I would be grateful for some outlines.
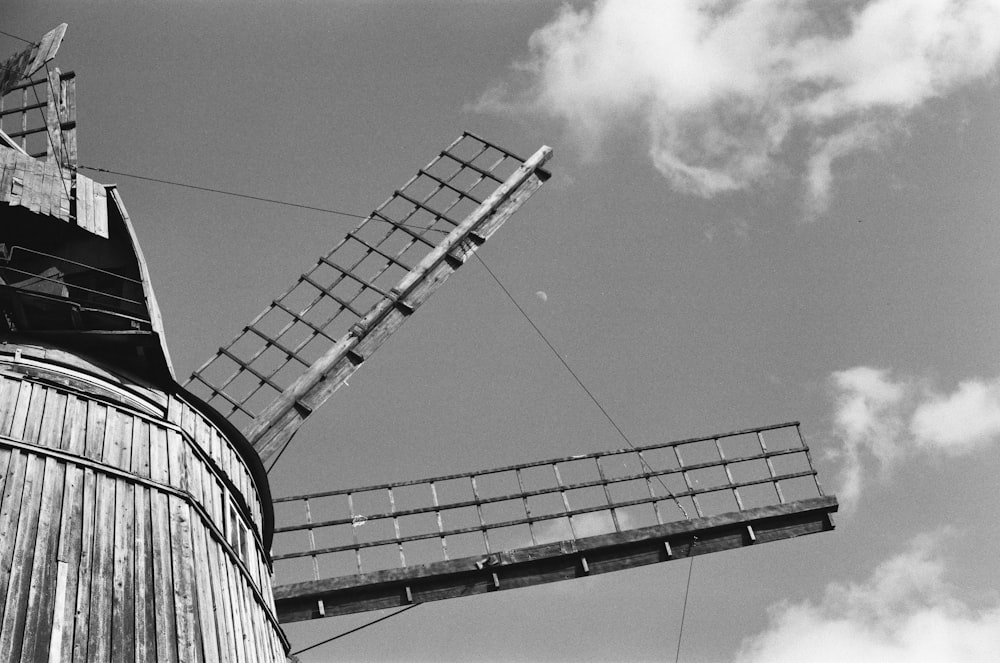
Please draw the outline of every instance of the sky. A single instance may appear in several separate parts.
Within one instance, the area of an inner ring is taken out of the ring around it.
[[[435,2],[2,0],[0,30],[33,39],[63,21],[70,25],[56,65],[77,72],[79,162],[89,166],[366,214],[465,128],[526,155],[545,143],[553,148],[552,178],[482,250],[483,258],[635,445],[800,419],[826,490],[842,502],[835,532],[695,559],[679,657],[684,662],[997,660],[1000,650],[1000,585],[997,475],[1000,471],[1000,263],[1000,85],[1000,3],[995,0],[744,1]],[[475,261],[455,275],[304,428],[271,476],[274,495],[415,478],[622,447],[618,434]],[[671,661],[677,646],[688,565],[676,562],[568,582],[428,604],[303,655],[302,661]],[[85,171],[105,183],[117,182],[149,262],[177,374],[185,377],[355,224],[352,219]],[[376,612],[291,626],[287,632],[296,650],[381,615]],[[0,35],[0,47],[12,54],[21,43]]]

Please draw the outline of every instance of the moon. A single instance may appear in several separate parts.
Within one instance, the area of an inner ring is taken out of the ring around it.
[[[543,291],[539,290],[534,294],[543,302],[547,302],[548,298],[548,295]]]

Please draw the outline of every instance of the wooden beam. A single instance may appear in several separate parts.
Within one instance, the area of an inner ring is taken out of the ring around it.
[[[834,529],[832,515],[838,508],[836,497],[826,496],[615,533],[534,546],[477,557],[471,557],[397,569],[275,586],[274,595],[279,621],[284,623],[451,598],[493,591],[523,587],[621,570],[644,565],[786,539]],[[321,600],[324,606],[323,615],[317,607]]]

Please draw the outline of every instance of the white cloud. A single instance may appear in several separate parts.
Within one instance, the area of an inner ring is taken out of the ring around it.
[[[830,583],[821,602],[783,603],[771,609],[769,629],[745,640],[736,658],[737,663],[775,663],[807,661],[818,663],[851,661],[889,663],[913,663],[951,661],[967,663],[991,662],[1000,659],[1000,604],[977,609],[958,596],[958,591],[945,581],[945,564],[936,553],[936,537],[921,536],[914,541],[909,550],[880,564],[868,579],[860,583]]]
[[[842,463],[838,493],[845,509],[849,512],[857,502],[870,471],[881,477],[903,458],[919,453],[940,453],[957,456],[991,444],[1000,443],[1000,377],[989,380],[975,379],[964,381],[949,395],[931,389],[928,380],[909,378],[893,378],[889,370],[860,366],[831,374],[831,382],[835,391],[835,412],[833,418],[833,433],[840,446],[836,453]]]
[[[913,415],[910,429],[918,443],[926,447],[934,447],[951,454],[959,454],[1000,439],[1000,377],[990,381],[969,380],[961,383],[955,392],[949,395],[935,395],[918,407]]]
[[[808,211],[821,214],[828,202],[834,163],[860,150],[879,148],[895,132],[907,115],[926,101],[993,73],[1000,53],[1000,0],[875,0],[862,4],[773,0],[600,0],[591,8],[563,7],[554,20],[534,33],[529,42],[532,57],[515,68],[526,79],[520,86],[504,83],[486,92],[477,103],[480,110],[540,112],[563,120],[588,150],[594,151],[608,132],[637,125],[645,127],[651,163],[678,189],[704,197],[748,188],[774,172],[778,157],[793,158],[787,145],[792,134],[805,136],[810,149],[804,188]]]

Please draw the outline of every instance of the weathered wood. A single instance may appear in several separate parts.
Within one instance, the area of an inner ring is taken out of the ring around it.
[[[155,582],[152,541],[152,531],[150,489],[140,485],[134,492],[136,521],[135,526],[134,558],[136,578],[134,600],[135,626],[135,661],[149,661],[156,660],[156,615],[154,594]]]
[[[137,618],[135,608],[135,580],[134,576],[136,560],[134,556],[136,539],[135,526],[135,487],[129,482],[119,479],[115,481],[117,518],[115,525],[115,543],[112,615],[112,627],[114,635],[111,660],[115,662],[130,662],[135,660]]]
[[[110,656],[111,640],[113,633],[111,626],[113,592],[115,509],[116,480],[109,476],[101,474],[96,477],[96,491],[94,546],[92,573],[90,582],[91,590],[91,600],[88,609],[90,616],[90,624],[88,634],[88,660],[108,660]]]
[[[92,468],[84,468],[83,504],[81,517],[82,527],[79,570],[75,610],[75,615],[80,616],[74,620],[73,648],[72,661],[88,661],[88,656],[91,603],[91,584],[93,576],[93,554],[95,537],[97,489],[97,474]]]
[[[2,503],[0,507],[0,541],[7,543],[0,548],[0,619],[5,614],[6,600],[15,549],[17,529],[22,504],[25,485],[25,475],[27,467],[27,455],[15,450],[11,454],[8,465]]]
[[[192,530],[195,586],[197,590],[198,611],[202,646],[206,663],[219,663],[220,659],[217,626],[217,611],[212,590],[213,581],[207,546],[208,544],[204,528],[194,526]]]
[[[385,571],[278,586],[274,590],[279,619],[284,623],[320,617],[317,606],[319,599],[324,602],[326,615],[331,615],[407,605],[407,587],[414,602],[423,602],[505,589],[510,589],[607,572],[750,545],[747,526],[752,525],[759,544],[833,529],[831,514],[837,510],[836,498],[822,497],[745,511],[673,523],[496,553],[483,557],[473,557]],[[587,569],[581,563],[581,555],[586,555]],[[672,554],[667,555],[665,543],[669,544]]]
[[[19,515],[11,571],[5,599],[3,618],[0,622],[0,657],[12,663],[19,660],[27,615],[29,585],[33,563],[44,474],[44,458],[31,454],[27,458],[21,509]]]
[[[66,465],[52,458],[44,460],[44,481],[30,583],[28,591],[27,612],[21,659],[25,661],[47,660],[53,624],[54,612],[48,608],[57,602],[57,582],[59,531],[61,516],[64,480]]]
[[[64,23],[46,33],[38,43],[33,43],[23,50],[10,57],[0,65],[0,96],[4,95],[15,88],[20,81],[28,78],[56,56],[68,25]]]
[[[216,438],[215,447],[233,456],[229,464],[234,475],[228,478],[211,458],[214,427],[177,398],[175,410],[190,435],[168,423],[165,408],[156,416],[148,410],[155,399],[136,409],[134,396],[69,372],[17,355],[12,363],[0,363],[0,522],[0,660],[77,661],[158,661],[175,662],[269,661],[288,644],[280,634],[266,587],[258,496],[237,494],[239,490],[257,491],[244,462],[236,457],[231,444]],[[237,505],[250,536],[239,552],[227,548],[220,518],[223,497]],[[232,601],[248,604],[235,611]]]
[[[59,592],[53,618],[53,627],[50,642],[49,661],[68,661],[72,658],[73,636],[81,557],[80,553],[83,529],[84,498],[83,500],[84,474],[83,468],[69,464],[66,468],[63,507],[61,516],[58,561],[60,567]]]

